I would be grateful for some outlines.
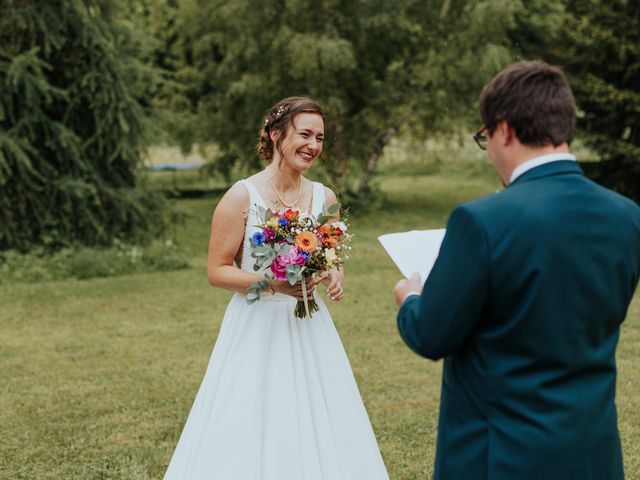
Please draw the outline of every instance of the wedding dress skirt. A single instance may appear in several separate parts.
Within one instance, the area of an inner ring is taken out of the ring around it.
[[[245,295],[235,294],[229,304],[205,375],[164,479],[166,480],[387,480],[388,476],[346,355],[327,308],[316,294],[320,310],[310,318],[297,319],[294,315],[295,299],[281,294],[263,295],[260,301],[248,306]]]

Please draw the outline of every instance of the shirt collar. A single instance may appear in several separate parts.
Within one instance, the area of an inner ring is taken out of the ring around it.
[[[538,156],[524,162],[516,167],[513,171],[510,179],[509,184],[513,183],[517,178],[526,172],[536,167],[549,163],[557,161],[576,161],[576,157],[572,154],[564,152],[562,153],[555,153]]]

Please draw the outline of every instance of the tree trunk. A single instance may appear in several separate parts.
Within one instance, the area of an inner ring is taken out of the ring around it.
[[[441,9],[439,13],[439,19],[440,21],[438,25],[439,30],[443,30],[444,26],[443,22],[448,13],[451,4],[451,0],[444,0]],[[431,62],[436,52],[432,44],[429,50],[428,55],[428,66]]]
[[[452,0],[444,0],[444,1],[439,14],[439,17],[441,20],[445,18],[447,14],[450,7],[451,1]]]
[[[385,147],[397,132],[397,127],[391,127],[379,135],[377,139],[372,152],[368,159],[364,170],[361,176],[357,192],[358,196],[362,194],[366,189],[368,187],[371,176],[377,167],[378,162],[382,154]]]
[[[347,172],[349,156],[342,140],[342,136],[344,132],[344,127],[341,122],[337,121],[334,124],[334,131],[335,145],[333,150],[334,152],[334,157],[337,161],[335,167],[328,170],[336,173],[336,179],[343,179]],[[337,112],[333,116],[335,119],[340,118]]]

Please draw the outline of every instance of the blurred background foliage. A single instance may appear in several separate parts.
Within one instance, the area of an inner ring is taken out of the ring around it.
[[[143,245],[166,232],[167,214],[162,197],[146,188],[140,160],[151,145],[179,145],[185,153],[197,149],[208,162],[209,171],[229,181],[239,169],[254,170],[261,167],[253,149],[266,109],[285,95],[309,95],[323,104],[328,112],[328,158],[318,175],[337,190],[346,204],[370,203],[379,194],[374,180],[391,145],[414,145],[436,138],[455,138],[479,128],[478,94],[494,73],[515,60],[539,58],[561,65],[569,74],[580,111],[578,138],[589,148],[588,175],[640,201],[640,3],[630,0],[365,0],[276,0],[260,2],[245,0],[2,0],[0,8],[0,250],[28,251],[36,247],[51,251],[72,245],[113,246],[114,241]]]
[[[568,74],[579,109],[578,136],[592,151],[598,162],[583,163],[586,173],[595,180],[640,202],[640,2],[632,0],[574,0],[554,2],[534,0],[528,8],[534,15],[526,19],[510,34],[525,56],[540,58],[562,66]],[[545,25],[553,25],[548,31]],[[554,19],[550,24],[546,19]]]
[[[118,18],[119,5],[111,0],[85,2],[80,0],[50,1],[8,0],[1,3],[0,26],[0,250],[12,249],[26,251],[37,245],[53,251],[69,244],[110,245],[116,238],[139,243],[163,230],[162,198],[135,187],[141,152],[147,143],[156,75],[153,66],[140,60],[144,55],[144,42],[137,38],[137,33]]]

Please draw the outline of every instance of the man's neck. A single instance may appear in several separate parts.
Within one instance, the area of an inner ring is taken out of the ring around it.
[[[558,146],[548,145],[540,147],[532,147],[525,145],[519,144],[513,147],[511,154],[509,157],[509,161],[505,166],[505,171],[500,172],[503,183],[508,184],[514,170],[520,165],[530,160],[544,155],[560,153],[570,153],[569,145],[565,143]]]

